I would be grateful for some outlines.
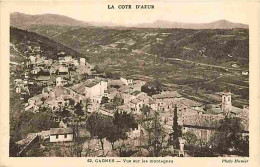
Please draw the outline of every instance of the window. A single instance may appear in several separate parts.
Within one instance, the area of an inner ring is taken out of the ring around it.
[[[66,135],[65,133],[64,138],[67,138],[67,134]]]
[[[56,135],[56,139],[58,139],[58,135]]]

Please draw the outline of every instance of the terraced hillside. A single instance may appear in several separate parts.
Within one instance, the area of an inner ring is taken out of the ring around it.
[[[92,27],[84,28],[64,26],[44,26],[37,25],[30,27],[30,30],[50,38],[74,49],[91,57],[93,56],[93,53],[104,53],[115,54],[122,53],[126,54],[137,53],[143,53],[155,55],[159,57],[173,58],[177,58],[190,60],[212,64],[216,64],[227,67],[231,65],[231,63],[236,63],[241,67],[248,68],[249,54],[249,33],[248,29],[216,30],[196,30],[174,29],[148,29],[126,28],[118,28],[116,29]]]

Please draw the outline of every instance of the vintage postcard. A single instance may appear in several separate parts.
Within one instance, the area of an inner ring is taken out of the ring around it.
[[[93,166],[237,166],[260,166],[259,145],[259,32],[259,3],[255,1],[248,2],[242,1],[163,1],[135,0],[127,1],[116,0],[112,1],[1,1],[1,141],[1,151],[0,166]]]

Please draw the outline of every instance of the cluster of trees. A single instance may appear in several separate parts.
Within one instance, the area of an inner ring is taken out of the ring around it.
[[[20,116],[18,118],[14,118],[10,121],[12,121],[10,129],[11,134],[10,135],[13,140],[16,141],[26,137],[28,135],[26,134],[37,132],[44,130],[48,130],[49,129],[57,126],[53,120],[52,119],[52,113],[48,112],[49,111],[43,112],[35,113],[28,111],[24,112],[22,112]]]
[[[127,132],[134,126],[135,122],[133,115],[122,112],[116,111],[114,115],[114,119],[113,117],[105,116],[95,112],[91,114],[88,118],[86,122],[86,127],[87,129],[90,133],[92,137],[95,137],[100,140],[101,146],[101,148],[104,152],[104,139],[107,139],[110,143],[113,150],[115,149],[114,147],[114,143],[119,140],[123,140],[127,139]]]
[[[83,116],[88,114],[88,107],[90,104],[90,99],[88,98],[84,100],[79,103],[78,103],[74,106],[74,110],[76,110],[73,112],[79,116]],[[72,100],[70,103],[72,107],[75,103],[75,100],[73,103]]]
[[[163,87],[160,81],[156,80],[154,82],[149,85],[147,85],[147,84],[141,87],[141,91],[146,93],[150,96],[152,96],[152,95],[161,93],[161,92],[163,88]]]
[[[185,139],[185,149],[188,150],[188,153],[193,156],[200,157],[210,157],[222,155],[226,154],[228,155],[232,154],[242,156],[249,156],[249,138],[248,136],[244,136],[242,135],[243,129],[240,118],[235,117],[231,118],[227,117],[221,120],[220,121],[220,125],[216,132],[215,133],[211,138],[209,141],[207,141],[200,139],[193,133],[189,131],[185,133],[181,136]]]
[[[158,111],[154,111],[148,106],[143,106],[141,110],[142,111],[142,115],[139,121],[140,121],[141,125],[145,131],[146,132],[141,133],[141,137],[140,139],[142,143],[140,147],[148,151],[148,156],[151,157],[155,157],[162,156],[166,153],[170,143],[169,142],[169,137],[167,133],[166,133],[161,120],[160,121],[159,113]]]
[[[243,127],[241,119],[237,117],[225,117],[224,119],[220,120],[218,128],[214,134],[209,141],[204,140],[197,137],[193,132],[189,131],[185,133],[182,133],[182,127],[178,123],[177,106],[174,110],[173,129],[173,133],[167,138],[157,112],[152,111],[148,106],[144,106],[141,110],[143,116],[141,117],[142,127],[145,129],[146,133],[141,140],[143,141],[143,148],[149,151],[149,156],[158,156],[162,155],[167,151],[171,144],[174,149],[179,149],[179,137],[182,137],[185,141],[185,149],[189,155],[197,157],[212,157],[222,155],[224,154],[231,155],[231,154],[243,156],[249,156],[249,137],[242,134],[244,128]],[[166,155],[172,154],[170,151]]]
[[[105,97],[102,98],[101,103],[102,104],[104,104],[105,108],[111,110],[117,109],[115,108],[118,106],[119,106],[123,104],[123,99],[121,97],[115,96],[112,101],[113,102],[108,103],[108,99]]]
[[[10,156],[16,156],[19,149],[15,142],[22,139],[26,138],[29,133],[33,133],[51,129],[59,126],[53,121],[52,117],[52,113],[44,109],[41,109],[41,112],[37,113],[34,113],[29,111],[23,112],[19,115],[16,117],[12,116],[10,119],[10,139],[9,144],[10,142],[9,149],[10,147],[9,152]]]

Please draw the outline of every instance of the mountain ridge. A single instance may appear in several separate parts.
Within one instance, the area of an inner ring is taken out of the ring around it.
[[[178,22],[174,22],[162,20],[157,20],[151,23],[146,23],[135,25],[136,27],[145,28],[172,28],[191,29],[231,29],[240,28],[247,29],[250,27],[246,24],[238,23],[231,22],[227,20],[221,20],[215,21],[208,23],[190,23]]]
[[[88,23],[71,18],[67,16],[55,14],[51,14],[47,13],[48,14],[33,15],[23,14],[25,13],[14,12],[16,13],[11,13],[10,18],[10,25],[11,25],[18,28],[26,29],[31,26],[34,25],[50,25],[69,26],[83,26],[81,27],[91,26]]]
[[[30,15],[22,13],[16,12],[15,13],[11,13],[10,18],[10,24],[15,27],[23,29],[27,29],[34,25],[46,25],[69,26],[73,26],[88,27],[93,26],[102,27],[110,27],[117,28],[115,27],[136,28],[168,28],[191,29],[235,29],[240,28],[245,29],[249,29],[249,25],[240,23],[236,23],[229,21],[225,20],[221,20],[215,21],[208,23],[193,23],[175,22],[163,20],[157,20],[151,23],[144,23],[132,25],[125,26],[112,23],[113,22],[86,22],[74,19],[70,17],[62,15],[45,13],[47,14]]]

